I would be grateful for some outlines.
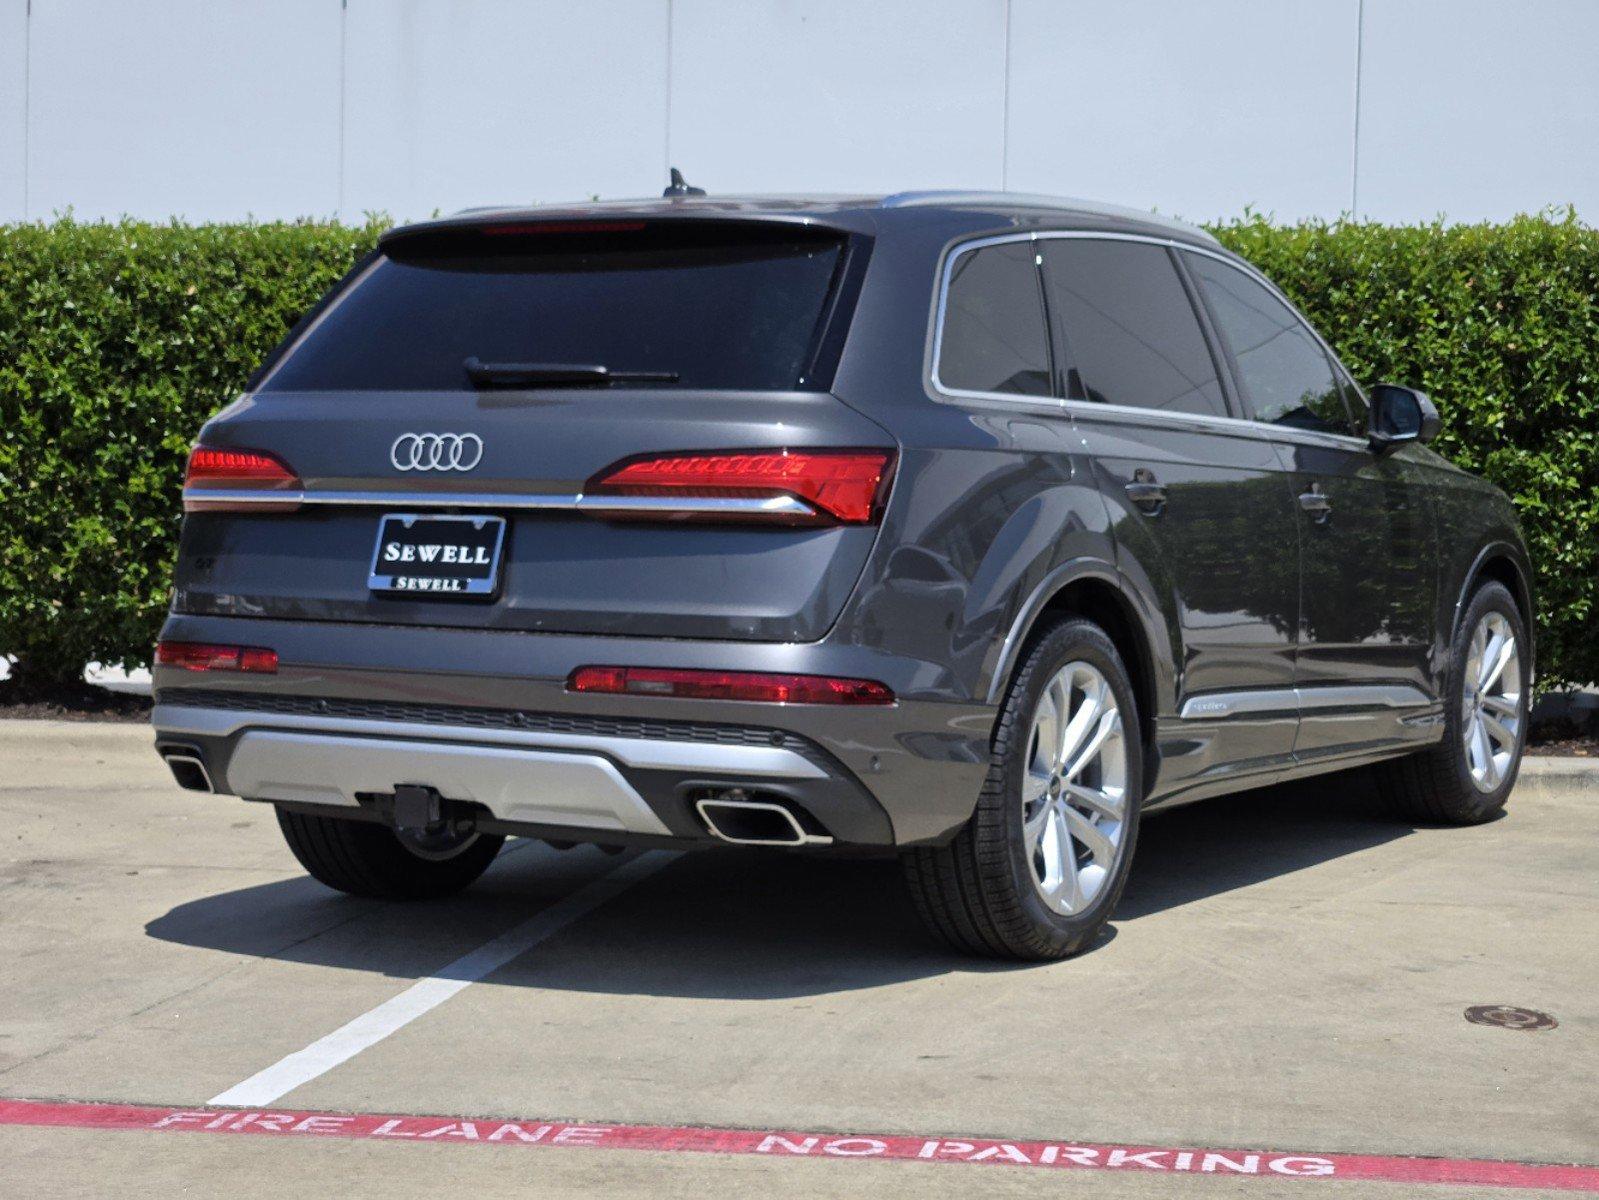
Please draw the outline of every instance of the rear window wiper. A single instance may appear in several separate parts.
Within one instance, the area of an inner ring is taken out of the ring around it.
[[[633,371],[613,370],[601,364],[570,364],[485,362],[472,355],[465,359],[463,365],[472,384],[479,388],[531,386],[554,387],[601,387],[615,383],[672,383],[678,381],[679,373],[670,371]]]

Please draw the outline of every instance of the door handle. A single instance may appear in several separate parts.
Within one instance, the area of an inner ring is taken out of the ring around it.
[[[1125,485],[1125,490],[1132,503],[1149,516],[1158,516],[1163,511],[1167,498],[1167,490],[1146,467],[1135,470],[1133,480]]]
[[[1329,499],[1322,490],[1319,483],[1312,483],[1307,491],[1300,494],[1298,498],[1301,509],[1311,515],[1313,521],[1318,524],[1324,523],[1329,519],[1332,507]]]

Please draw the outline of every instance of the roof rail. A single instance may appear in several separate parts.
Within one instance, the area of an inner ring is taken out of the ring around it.
[[[1131,207],[1084,199],[998,191],[939,190],[904,191],[884,197],[879,206],[886,208],[950,206],[955,207],[997,207],[1034,208],[1079,212],[1139,221],[1167,228],[1219,244],[1211,234],[1197,225]]]

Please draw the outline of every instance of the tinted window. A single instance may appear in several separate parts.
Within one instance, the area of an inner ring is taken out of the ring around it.
[[[1087,239],[1063,239],[1044,242],[1045,278],[1051,309],[1063,331],[1069,363],[1081,380],[1082,394],[1095,402],[1209,415],[1227,415],[1215,365],[1174,263],[1165,248],[1142,243]]]
[[[1238,269],[1206,255],[1188,255],[1188,263],[1198,279],[1214,319],[1236,363],[1240,384],[1259,421],[1325,432],[1348,434],[1352,429],[1329,358],[1299,318],[1265,286]]]
[[[1043,396],[1051,395],[1047,330],[1035,263],[1035,251],[1031,242],[1004,243],[964,253],[954,259],[950,272],[940,344],[937,378],[944,387],[957,390]]]
[[[470,386],[463,362],[470,356],[489,363],[596,364],[616,370],[676,372],[676,387],[782,389],[796,387],[810,355],[841,249],[837,236],[784,229],[695,225],[670,229],[638,225],[578,235],[517,226],[399,242],[339,297],[266,380],[263,390],[458,389]]]
[[[1345,404],[1353,424],[1353,429],[1356,436],[1365,437],[1368,431],[1369,421],[1369,411],[1366,403],[1351,380],[1340,371],[1339,380]]]

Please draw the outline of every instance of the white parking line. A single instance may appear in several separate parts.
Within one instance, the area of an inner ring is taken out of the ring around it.
[[[558,901],[512,929],[443,967],[437,974],[428,977],[301,1050],[295,1052],[212,1098],[210,1105],[244,1107],[268,1105],[303,1084],[322,1075],[385,1038],[525,952],[674,860],[677,853],[651,850],[623,864]]]

